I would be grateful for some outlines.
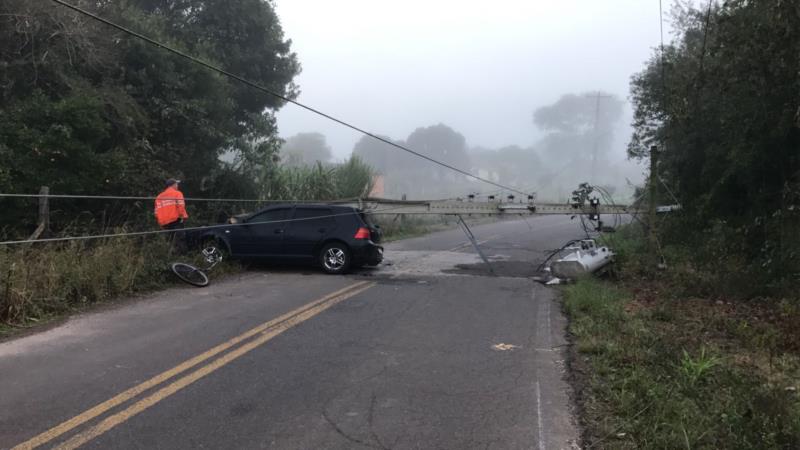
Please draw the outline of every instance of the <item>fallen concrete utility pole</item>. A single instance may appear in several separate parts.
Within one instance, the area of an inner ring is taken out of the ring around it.
[[[507,202],[495,201],[477,202],[462,200],[407,201],[376,198],[367,198],[356,202],[346,202],[346,204],[357,207],[369,212],[373,211],[377,214],[420,214],[463,215],[512,215],[561,214],[569,215],[580,214],[594,215],[603,214],[640,214],[644,212],[638,208],[626,205],[614,205],[588,204],[580,206],[574,206],[569,204],[537,203],[532,201],[522,202]]]

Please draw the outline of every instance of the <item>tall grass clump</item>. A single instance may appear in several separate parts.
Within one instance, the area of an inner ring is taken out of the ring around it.
[[[44,243],[12,248],[8,247],[0,249],[0,321],[12,326],[54,317],[87,305],[106,301],[125,295],[154,288],[164,284],[169,278],[167,262],[178,257],[172,254],[171,245],[164,237],[117,238],[100,241],[74,241],[50,244]]]
[[[263,197],[268,200],[307,200],[324,201],[342,199],[362,198],[367,196],[372,188],[375,171],[357,156],[353,156],[344,163],[336,165],[329,165],[318,162],[313,165],[289,166],[278,166],[270,168],[265,174],[262,187]]]

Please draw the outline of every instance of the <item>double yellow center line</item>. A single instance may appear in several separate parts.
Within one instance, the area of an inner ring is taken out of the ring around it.
[[[262,345],[285,331],[315,316],[331,307],[372,287],[375,283],[361,281],[350,285],[258,326],[143,382],[16,446],[12,450],[32,449],[45,444],[153,388],[197,366],[245,341],[248,342],[157,390],[119,412],[107,417],[91,427],[75,435],[55,448],[60,449],[74,449],[88,442],[154,405],[198,380]]]

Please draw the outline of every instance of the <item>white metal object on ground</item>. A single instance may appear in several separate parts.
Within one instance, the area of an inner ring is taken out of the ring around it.
[[[586,239],[581,241],[575,246],[565,249],[574,251],[550,264],[551,270],[554,275],[561,278],[575,278],[598,271],[612,262],[614,254],[608,247],[598,247],[594,239]]]

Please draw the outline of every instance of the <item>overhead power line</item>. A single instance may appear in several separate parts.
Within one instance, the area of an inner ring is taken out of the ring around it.
[[[134,31],[79,7],[61,0],[51,0],[56,3],[114,28],[202,66],[238,81],[246,85],[304,109],[346,127],[389,145],[441,166],[482,182],[490,184],[503,189],[525,195],[526,193],[481,177],[464,170],[435,159],[367,131],[350,123],[332,116],[312,107],[306,105],[233,73],[211,64],[203,60],[183,52],[140,33]]]

